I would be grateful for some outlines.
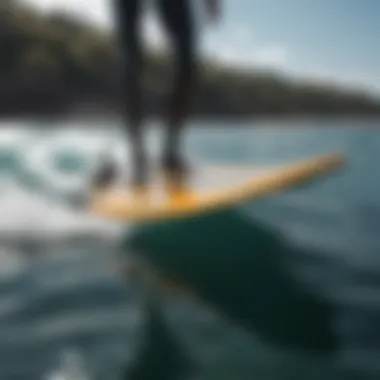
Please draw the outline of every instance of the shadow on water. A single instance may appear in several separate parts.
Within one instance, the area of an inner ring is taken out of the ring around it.
[[[162,276],[177,280],[188,287],[216,310],[224,315],[235,324],[243,327],[257,336],[263,341],[279,347],[308,351],[324,355],[335,352],[338,343],[333,327],[334,318],[336,313],[335,307],[331,302],[296,279],[291,270],[291,257],[302,255],[297,248],[291,246],[275,231],[233,210],[226,210],[221,212],[189,219],[150,225],[139,226],[124,242],[124,248],[138,252],[159,271]]]
[[[173,380],[179,379],[186,375],[191,374],[195,369],[194,364],[181,344],[174,333],[170,330],[162,312],[162,309],[158,300],[150,299],[147,308],[147,318],[142,345],[135,360],[133,365],[126,370],[123,378],[130,380],[154,380],[158,379]]]

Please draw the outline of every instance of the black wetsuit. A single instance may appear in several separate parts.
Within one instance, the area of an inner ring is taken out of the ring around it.
[[[168,117],[165,123],[167,127],[167,137],[164,149],[163,162],[164,168],[168,170],[183,170],[183,163],[179,156],[179,137],[188,109],[193,88],[194,71],[195,67],[194,32],[191,5],[192,0],[154,0],[155,4],[172,46],[174,54],[176,67],[176,76],[173,91],[169,100],[169,106]],[[127,126],[133,149],[132,157],[136,168],[134,182],[140,182],[144,180],[145,172],[145,163],[144,150],[142,146],[142,91],[140,82],[143,62],[142,57],[142,44],[140,30],[141,13],[144,0],[115,0],[117,30],[125,64],[125,102],[127,109]]]

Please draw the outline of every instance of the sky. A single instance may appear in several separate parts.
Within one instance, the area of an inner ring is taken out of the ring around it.
[[[380,33],[380,0],[220,0],[222,4],[222,17],[216,25],[208,22],[202,0],[192,0],[198,19],[202,51],[207,55],[224,61],[225,63],[247,67],[260,67],[282,72],[289,75],[327,81],[366,89],[380,95],[380,51],[379,47]],[[112,0],[22,0],[37,6],[43,10],[60,9],[82,16],[108,29],[113,29]],[[157,47],[166,46],[166,40],[152,7],[148,7],[143,20],[144,35],[147,43]]]

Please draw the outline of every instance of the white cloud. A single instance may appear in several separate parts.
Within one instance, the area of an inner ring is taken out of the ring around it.
[[[259,48],[254,52],[255,61],[259,64],[270,66],[281,66],[287,64],[289,59],[289,53],[286,48],[278,46],[266,46]]]
[[[290,63],[290,55],[288,49],[280,43],[264,42],[262,38],[258,38],[247,24],[235,24],[233,25],[225,25],[221,27],[215,28],[207,32],[204,37],[203,46],[203,51],[206,55],[218,60],[221,60],[231,65],[247,68],[252,67],[260,67],[283,68]]]
[[[98,23],[104,26],[109,26],[112,18],[112,10],[109,2],[104,0],[21,0],[25,3],[28,3],[45,12],[53,10],[58,10],[73,14],[77,14],[84,18]]]
[[[227,45],[222,48],[208,54],[210,56],[218,61],[222,61],[230,65],[246,68],[253,67],[272,68],[283,69],[288,63],[289,54],[285,48],[266,46],[268,47],[252,47],[249,49],[242,49]]]

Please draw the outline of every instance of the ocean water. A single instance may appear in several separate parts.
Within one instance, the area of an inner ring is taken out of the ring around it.
[[[333,354],[322,357],[305,351],[273,345],[261,338],[260,331],[249,331],[207,304],[181,293],[159,291],[153,302],[143,289],[119,270],[130,252],[122,252],[119,242],[131,232],[131,226],[97,220],[69,205],[85,194],[89,178],[100,154],[109,151],[121,165],[128,155],[117,121],[68,121],[62,122],[3,122],[0,134],[0,379],[186,379],[218,380],[229,379],[379,379],[380,331],[378,325],[380,314],[379,282],[380,276],[380,177],[378,173],[380,145],[380,122],[373,121],[283,122],[227,125],[218,128],[205,123],[194,124],[186,134],[185,151],[197,163],[271,164],[339,150],[348,157],[348,167],[341,172],[304,188],[285,192],[241,207],[241,211],[252,219],[252,234],[263,224],[269,226],[275,235],[300,253],[291,257],[294,276],[300,287],[307,287],[335,304],[338,311],[331,322],[338,337],[339,347]],[[153,124],[148,130],[147,143],[153,156],[159,154],[160,133]]]

